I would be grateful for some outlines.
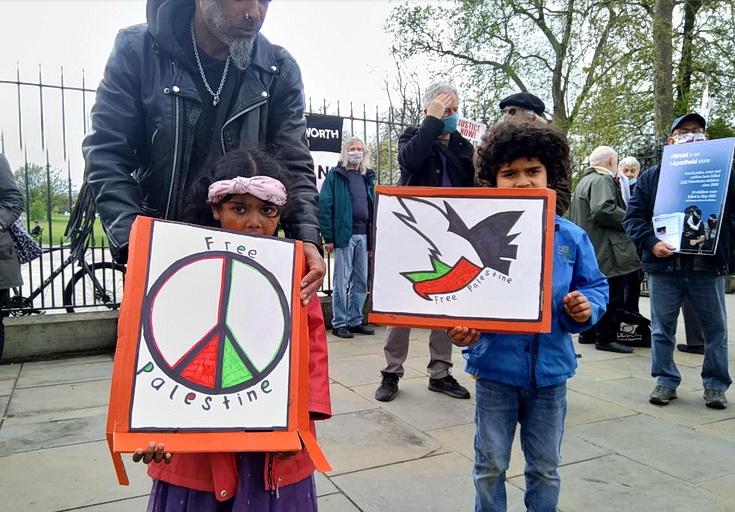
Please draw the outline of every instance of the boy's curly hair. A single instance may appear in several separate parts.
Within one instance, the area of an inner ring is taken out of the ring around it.
[[[497,172],[502,165],[510,163],[520,158],[537,158],[546,168],[549,187],[554,189],[560,177],[569,175],[571,167],[571,160],[569,147],[565,135],[551,125],[541,126],[526,123],[519,124],[500,121],[489,128],[483,137],[474,154],[473,161],[477,176],[482,182],[492,187],[497,187]]]

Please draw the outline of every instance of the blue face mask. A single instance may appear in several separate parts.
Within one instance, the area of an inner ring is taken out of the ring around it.
[[[637,178],[629,179],[629,185],[634,185],[637,181],[638,178],[636,177]]]
[[[456,113],[449,116],[442,118],[444,125],[443,129],[442,134],[448,134],[452,133],[457,130],[459,115]]]

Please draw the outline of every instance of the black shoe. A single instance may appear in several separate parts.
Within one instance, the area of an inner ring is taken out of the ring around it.
[[[458,382],[452,375],[447,375],[446,377],[439,379],[430,378],[428,388],[430,390],[443,393],[453,398],[466,399],[470,398],[470,392],[460,384]]]
[[[366,326],[367,325],[361,324],[357,324],[359,325],[348,327],[348,329],[353,333],[358,334],[369,335],[373,335],[375,334],[375,330]]]
[[[602,343],[596,343],[595,346],[596,349],[602,351],[606,351],[618,353],[633,353],[633,348],[623,345],[615,341],[604,344]]]
[[[336,328],[335,327],[332,331],[335,336],[342,338],[352,338],[354,337],[352,333],[348,327],[344,326]]]
[[[394,373],[382,372],[382,378],[381,383],[375,393],[375,399],[379,401],[386,402],[393,400],[398,391],[398,386],[399,376]]]
[[[680,344],[676,344],[677,350],[684,352],[703,355],[704,353],[704,345],[694,345]]]

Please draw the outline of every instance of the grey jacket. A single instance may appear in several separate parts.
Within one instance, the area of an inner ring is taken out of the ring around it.
[[[0,223],[3,227],[0,231],[0,289],[8,289],[12,287],[22,285],[20,267],[11,235],[8,231],[8,227],[17,220],[23,211],[24,205],[23,196],[19,190],[7,159],[0,153]]]
[[[110,239],[112,252],[118,261],[126,261],[129,229],[138,214],[179,221],[190,159],[193,151],[195,127],[202,110],[202,100],[194,80],[200,80],[198,70],[189,61],[175,37],[174,27],[190,23],[194,10],[194,0],[150,0],[148,24],[124,28],[118,35],[98,89],[91,117],[91,127],[83,143],[86,181],[93,194],[96,206]],[[300,70],[289,53],[258,34],[250,67],[241,73],[241,87],[234,92],[221,133],[214,134],[224,153],[234,149],[273,145],[293,176],[290,191],[292,207],[282,222],[287,236],[320,245],[317,194],[313,164],[306,142],[303,89]]]
[[[599,268],[608,278],[627,274],[642,267],[634,246],[624,230],[622,222],[626,212],[626,207],[619,189],[612,176],[607,170],[600,167],[589,167],[584,174],[572,196],[570,211],[570,219],[586,231],[594,247]]]

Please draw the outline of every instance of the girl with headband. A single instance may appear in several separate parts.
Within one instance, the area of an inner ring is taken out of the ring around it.
[[[259,512],[295,510],[308,512],[317,510],[317,497],[314,480],[314,466],[304,447],[300,452],[188,453],[172,454],[166,452],[164,445],[153,442],[144,450],[139,448],[133,455],[133,461],[149,464],[148,473],[154,480],[147,510],[151,512]],[[208,172],[208,176],[195,184],[184,209],[184,220],[195,224],[266,236],[276,236],[280,217],[288,207],[288,171],[272,156],[260,150],[240,149],[229,153],[220,158]],[[331,417],[326,334],[320,301],[308,302],[310,377],[308,401],[311,419],[311,430],[315,433],[314,420]]]

